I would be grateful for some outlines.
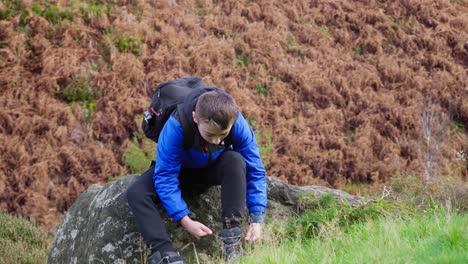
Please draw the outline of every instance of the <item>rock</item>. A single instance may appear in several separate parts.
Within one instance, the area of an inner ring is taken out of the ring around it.
[[[51,250],[46,263],[144,263],[147,253],[142,238],[137,229],[124,192],[136,179],[138,175],[130,175],[102,186],[94,184],[81,194],[67,212],[61,225],[58,230]],[[362,200],[344,192],[317,186],[306,186],[302,187],[290,185],[268,176],[268,206],[266,220],[273,217],[276,219],[291,216],[299,208],[300,195],[309,194],[316,197],[329,192],[340,200],[345,200],[354,205],[359,205]],[[171,221],[166,214],[162,213],[165,218],[166,225],[176,248],[180,249],[185,258],[193,259],[194,246],[198,254],[219,255],[221,242],[215,235],[196,240],[178,224]],[[187,200],[194,217],[209,227],[217,234],[221,228],[220,217],[220,187],[212,187],[196,199]],[[162,206],[158,205],[162,211]]]

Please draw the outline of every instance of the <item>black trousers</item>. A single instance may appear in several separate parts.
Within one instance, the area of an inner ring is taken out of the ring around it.
[[[242,156],[238,153],[234,151],[225,151],[209,168],[197,169],[182,168],[179,175],[179,188],[181,189],[183,197],[195,197],[200,194],[209,187],[215,185],[221,185],[221,192],[222,218],[224,226],[228,225],[233,226],[239,225],[242,219],[244,210],[246,195],[246,165]],[[146,243],[150,247],[152,251],[175,251],[171,241],[167,233],[165,225],[158,210],[159,197],[155,191],[153,183],[154,165],[150,169],[140,176],[135,183],[131,185],[127,191],[127,195],[128,203],[134,215],[137,227]]]

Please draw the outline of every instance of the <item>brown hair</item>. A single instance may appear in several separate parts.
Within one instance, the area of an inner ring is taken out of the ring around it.
[[[212,121],[219,125],[223,129],[227,129],[230,124],[234,121],[237,116],[239,109],[235,101],[232,96],[222,90],[216,89],[216,90],[203,93],[198,99],[195,109],[196,114],[199,120],[204,122],[208,122]]]

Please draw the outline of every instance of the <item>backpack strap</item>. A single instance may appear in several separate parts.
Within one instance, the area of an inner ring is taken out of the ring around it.
[[[188,119],[184,112],[183,105],[182,103],[177,105],[177,109],[179,118],[180,119],[183,130],[183,146],[185,150],[187,150],[191,148],[193,144],[194,140],[195,125],[193,121],[189,120],[186,119]]]

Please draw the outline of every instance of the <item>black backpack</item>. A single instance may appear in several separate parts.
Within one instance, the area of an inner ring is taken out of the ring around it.
[[[160,133],[164,125],[176,108],[183,103],[186,96],[194,89],[206,87],[206,84],[198,77],[189,77],[172,80],[158,85],[152,99],[149,109],[144,112],[144,118],[142,122],[142,130],[147,137],[157,143],[159,138]],[[184,139],[189,138],[187,134],[191,132],[184,129]],[[186,140],[184,140],[184,147],[188,148],[191,146],[187,146]],[[183,113],[179,113],[180,117],[183,118]],[[185,129],[188,125],[182,124]]]

